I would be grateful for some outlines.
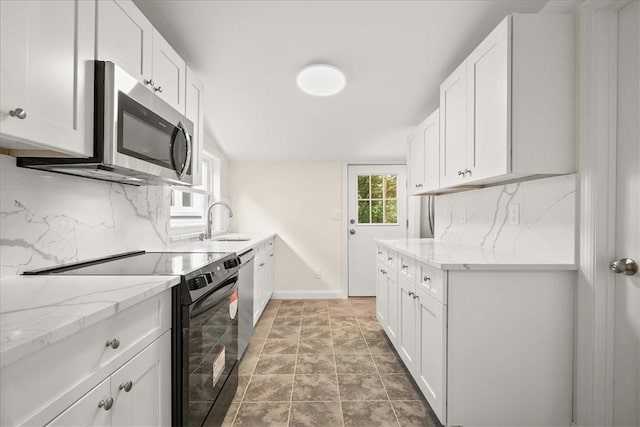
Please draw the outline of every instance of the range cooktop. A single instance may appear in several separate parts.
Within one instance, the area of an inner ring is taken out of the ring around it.
[[[65,275],[184,275],[214,263],[222,265],[228,258],[233,259],[234,253],[191,253],[169,252],[148,252],[141,251],[121,254],[99,259],[56,267],[29,271],[23,274],[28,275],[44,275],[48,274]]]

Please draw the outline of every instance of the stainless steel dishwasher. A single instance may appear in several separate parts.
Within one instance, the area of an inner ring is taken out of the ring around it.
[[[254,251],[251,249],[244,252],[239,255],[241,263],[238,275],[239,302],[238,325],[238,361],[242,358],[252,336],[254,327],[253,322],[254,276]]]

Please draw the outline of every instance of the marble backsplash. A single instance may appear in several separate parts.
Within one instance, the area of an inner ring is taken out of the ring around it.
[[[168,187],[152,186],[137,187],[15,167],[15,158],[0,154],[0,273],[2,277],[15,275],[27,270],[73,262],[134,250],[162,250],[168,242],[170,192]]]
[[[575,262],[576,210],[576,175],[567,175],[485,188],[435,197],[435,230],[434,237],[445,242],[476,246],[514,253],[571,262]],[[514,212],[514,208],[520,212],[516,221],[512,221],[509,214]]]

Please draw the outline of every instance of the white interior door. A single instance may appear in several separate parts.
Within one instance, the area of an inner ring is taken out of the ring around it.
[[[640,98],[640,2],[633,1],[619,11],[618,28],[618,114],[616,188],[616,259],[628,258],[640,262]],[[637,271],[634,275],[616,274],[615,286],[614,321],[614,369],[613,420],[615,426],[640,426],[640,275]]]
[[[406,238],[406,165],[348,165],[347,170],[348,198],[348,230],[348,296],[374,296],[376,289],[375,264],[376,260],[375,251],[375,238],[387,239]]]

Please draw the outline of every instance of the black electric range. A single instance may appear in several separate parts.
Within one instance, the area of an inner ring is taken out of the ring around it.
[[[238,321],[238,272],[241,259],[232,253],[190,253],[137,251],[50,268],[28,271],[24,275],[168,275],[181,276],[180,284],[172,289],[172,425],[191,426],[220,425],[237,389]]]

